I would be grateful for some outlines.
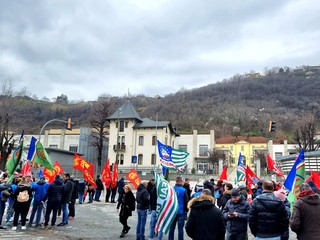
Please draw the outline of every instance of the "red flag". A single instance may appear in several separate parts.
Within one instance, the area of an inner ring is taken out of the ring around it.
[[[88,162],[82,157],[76,154],[74,154],[73,168],[74,168],[81,171],[87,170],[91,169],[89,168],[91,167],[89,162]]]
[[[108,178],[111,178],[110,166],[110,162],[109,159],[108,159],[104,168],[103,169],[103,170],[101,174],[101,178],[102,182],[106,182]]]
[[[227,180],[227,168],[228,167],[224,166],[219,179],[222,180]]]
[[[246,168],[246,173],[247,185],[249,189],[249,192],[251,195],[252,191],[252,186],[256,184],[256,183],[261,180],[256,176],[256,175],[250,168],[248,165]]]
[[[94,165],[92,164],[91,163],[89,168],[84,170],[83,172],[84,180],[85,178],[88,182],[89,183],[94,187],[96,188],[97,186],[94,179],[93,174]]]
[[[126,174],[126,178],[132,183],[135,188],[137,188],[138,187],[140,183],[140,179],[137,172],[136,173],[136,169],[133,169]]]
[[[60,165],[58,161],[56,161],[54,165],[54,170],[50,170],[46,168],[45,167],[43,173],[46,179],[49,183],[52,183],[54,180],[56,175],[59,174],[63,173],[64,171],[64,170],[61,165]]]
[[[21,170],[21,174],[24,176],[32,176],[32,174],[30,166],[29,161],[26,161]]]
[[[113,168],[113,172],[111,186],[113,188],[117,186],[117,184],[118,172],[116,163],[114,163]]]
[[[318,188],[320,188],[320,178],[319,173],[312,170],[312,178],[314,179],[312,179],[314,183],[317,187]]]
[[[274,171],[276,175],[281,177],[285,179],[285,178],[279,167],[276,165],[270,155],[268,153],[267,158],[267,169],[270,170]]]

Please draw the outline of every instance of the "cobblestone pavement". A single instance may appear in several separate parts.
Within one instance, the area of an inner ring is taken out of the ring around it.
[[[119,221],[118,214],[116,211],[116,203],[95,202],[91,204],[86,203],[76,205],[76,216],[74,220],[70,220],[68,225],[63,227],[57,227],[53,230],[46,230],[39,228],[29,228],[25,231],[21,231],[19,226],[17,231],[13,231],[9,228],[5,230],[0,230],[0,239],[22,239],[26,240],[49,239],[55,239],[62,240],[66,239],[75,240],[100,239],[108,239],[112,240],[119,239],[122,227]],[[134,212],[132,217],[129,217],[128,224],[131,228],[130,232],[122,239],[129,240],[135,240],[135,227],[137,219],[136,211]],[[146,237],[149,232],[149,224],[150,216],[148,216],[146,227]],[[296,239],[295,235],[290,234],[290,240]],[[58,216],[57,223],[61,222],[61,217]],[[253,237],[249,232],[249,240],[253,239]],[[185,239],[190,239],[186,234],[185,235]],[[164,240],[168,239],[165,235]]]

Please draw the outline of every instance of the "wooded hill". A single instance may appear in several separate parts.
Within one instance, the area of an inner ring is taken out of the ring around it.
[[[215,129],[216,137],[228,135],[248,135],[255,136],[259,135],[270,137],[268,130],[268,123],[271,119],[276,122],[276,138],[281,139],[292,138],[293,131],[310,118],[314,118],[317,122],[320,118],[320,66],[304,66],[293,70],[280,68],[276,70],[270,71],[263,76],[258,73],[253,73],[242,75],[236,75],[230,79],[191,90],[183,90],[163,97],[159,99],[145,95],[130,96],[130,100],[137,110],[141,117],[148,117],[154,119],[158,111],[158,120],[170,120],[180,133],[191,133],[192,129],[196,129],[200,132],[206,133],[211,129]],[[110,101],[110,112],[113,113],[128,97],[121,97],[100,98],[95,102],[82,102],[75,104],[61,104],[36,100],[25,97],[15,97],[14,104],[10,107],[15,110],[12,119],[11,129],[17,133],[24,129],[28,133],[38,134],[44,123],[51,119],[66,119],[70,116],[75,123],[75,127],[90,126],[90,117],[94,108],[102,101],[106,100]],[[50,125],[51,128],[61,128],[61,123],[56,125]],[[2,96],[0,102],[6,97]]]

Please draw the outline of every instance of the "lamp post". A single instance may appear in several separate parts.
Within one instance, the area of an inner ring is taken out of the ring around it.
[[[157,137],[158,131],[158,107],[156,110],[156,124],[155,129],[156,127],[155,132],[155,155],[154,155],[155,157],[153,167],[153,171],[156,171],[156,167],[157,153],[157,147],[158,135]],[[158,99],[162,98],[158,95],[157,95],[154,97],[155,101],[155,103]]]

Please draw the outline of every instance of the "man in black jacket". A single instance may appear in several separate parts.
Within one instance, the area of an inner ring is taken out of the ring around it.
[[[145,231],[145,227],[147,219],[147,211],[149,207],[150,196],[147,190],[148,181],[144,180],[143,180],[139,186],[138,186],[136,195],[137,207],[138,219],[136,231],[136,239],[139,240],[145,240],[145,236],[144,235]]]
[[[55,225],[57,214],[58,209],[61,202],[63,191],[64,186],[63,185],[63,181],[60,175],[56,175],[55,178],[54,182],[49,186],[45,196],[42,202],[42,203],[46,201],[47,199],[47,204],[45,218],[44,228],[48,228],[48,226],[49,218],[52,211],[53,213],[51,221],[51,227],[52,229]]]
[[[273,182],[269,181],[265,181],[262,187],[263,191],[261,195],[260,195],[255,198],[250,206],[249,213],[249,225],[252,233],[257,239],[270,238],[280,239],[281,236],[286,230],[288,228],[289,222],[286,209],[284,203],[277,197],[273,194],[274,188]]]
[[[103,190],[104,189],[102,181],[100,178],[100,175],[97,175],[97,180],[96,178],[95,182],[97,186],[96,190],[95,195],[94,201],[100,202],[100,199],[101,193]]]
[[[68,224],[68,216],[69,218],[68,206],[71,201],[73,189],[74,189],[74,184],[70,178],[70,174],[69,173],[65,173],[64,176],[64,184],[63,193],[61,201],[62,213],[63,211],[62,218],[62,222],[57,225],[58,226],[63,226]]]
[[[201,194],[201,195],[190,200],[187,207],[191,210],[185,228],[188,236],[194,240],[204,240],[208,239],[213,240],[224,240],[225,234],[225,228],[223,220],[223,216],[220,210],[214,204],[215,201],[210,190],[208,189],[204,189]]]
[[[240,194],[240,189],[232,189],[231,194],[231,198],[226,204],[223,210],[223,215],[224,219],[226,222],[227,236],[227,240],[245,240],[248,238],[247,235],[248,215],[249,209],[249,204],[246,200],[244,196]]]

